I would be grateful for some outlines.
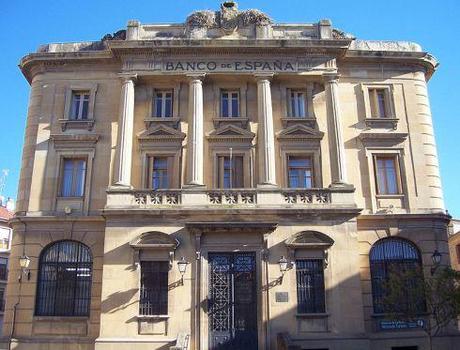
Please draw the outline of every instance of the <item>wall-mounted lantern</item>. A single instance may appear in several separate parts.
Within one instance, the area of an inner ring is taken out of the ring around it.
[[[431,269],[431,275],[435,275],[434,274],[440,265],[442,256],[440,252],[436,249],[435,250],[433,253],[431,258],[432,258],[433,265]]]
[[[31,259],[26,255],[24,255],[19,258],[19,264],[21,269],[21,273],[19,277],[19,282],[23,281],[22,280],[22,276],[23,274],[27,276],[27,280],[30,280],[30,272],[29,267]]]
[[[180,260],[177,263],[178,269],[181,275],[181,283],[183,286],[183,279],[184,275],[186,272],[187,266],[189,263],[190,262],[186,261],[185,257],[182,256]]]

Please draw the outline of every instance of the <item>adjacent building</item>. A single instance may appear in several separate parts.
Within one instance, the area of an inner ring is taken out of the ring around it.
[[[0,195],[0,331],[3,327],[3,317],[5,309],[6,286],[8,278],[8,264],[11,247],[12,231],[8,224],[9,220],[13,217],[13,203],[11,199],[6,200]]]
[[[435,257],[441,255],[440,265],[450,265],[447,237],[449,219],[444,206],[427,86],[438,62],[418,45],[410,42],[362,41],[333,27],[329,19],[309,24],[277,24],[259,10],[239,10],[236,3],[227,0],[218,11],[195,11],[181,24],[144,24],[131,20],[126,29],[105,36],[101,41],[45,45],[22,59],[19,65],[31,88],[16,215],[12,222],[14,234],[4,331],[14,349],[202,349],[301,349],[400,350],[427,349],[427,338],[422,329],[427,321],[423,302],[407,299],[400,302],[420,304],[420,318],[413,322],[396,322],[385,314],[383,285],[392,267],[423,268],[428,277]],[[457,349],[459,339],[451,328],[435,339],[436,349]]]

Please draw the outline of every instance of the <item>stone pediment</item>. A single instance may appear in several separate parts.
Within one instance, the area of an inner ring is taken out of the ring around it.
[[[162,249],[175,250],[179,245],[179,241],[167,234],[161,232],[155,231],[146,232],[137,237],[130,242],[130,246],[135,249]]]
[[[288,238],[285,242],[286,246],[292,249],[316,249],[320,248],[322,249],[326,249],[330,247],[334,244],[334,240],[328,236],[320,232],[314,231],[302,231]]]
[[[277,135],[278,139],[283,140],[289,141],[289,140],[293,141],[312,140],[319,140],[323,139],[324,133],[314,129],[301,124],[295,124],[280,131]]]
[[[250,142],[255,136],[255,134],[249,131],[234,125],[225,125],[211,132],[208,136],[209,141],[246,141]]]
[[[185,133],[165,125],[158,125],[146,130],[139,135],[138,136],[139,141],[169,141],[174,142],[181,141],[186,137]]]

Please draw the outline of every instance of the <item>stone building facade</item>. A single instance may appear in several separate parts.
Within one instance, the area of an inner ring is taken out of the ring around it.
[[[382,282],[388,275],[388,265],[421,266],[429,274],[434,251],[441,253],[441,265],[450,264],[446,230],[450,219],[444,208],[433,129],[426,84],[437,67],[436,59],[411,42],[361,41],[332,27],[328,19],[311,24],[276,24],[260,10],[239,11],[235,2],[223,2],[219,11],[196,11],[182,24],[155,25],[130,21],[126,29],[104,37],[102,41],[44,45],[21,60],[20,67],[31,88],[14,231],[11,268],[12,276],[21,275],[20,257],[30,258],[28,278],[10,278],[4,333],[16,349],[168,349],[172,347],[194,349],[427,349],[424,310],[416,323],[395,323],[382,312]],[[437,338],[438,349],[455,349],[455,331]]]

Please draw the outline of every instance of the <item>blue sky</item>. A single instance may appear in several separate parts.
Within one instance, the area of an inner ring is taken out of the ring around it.
[[[460,78],[460,47],[458,43],[460,35],[460,1],[454,0],[434,1],[430,0],[342,1],[312,1],[302,0],[262,1],[240,0],[239,5],[240,9],[257,8],[265,12],[278,22],[315,22],[323,18],[330,18],[334,26],[363,39],[400,40],[415,41],[439,59],[441,65],[429,83],[429,88],[447,210],[454,216],[460,217],[460,187],[458,178],[460,174],[460,141],[459,114],[456,104],[460,102],[460,89],[456,87]],[[100,0],[43,0],[39,1],[3,1],[0,10],[0,22],[2,26],[0,33],[1,60],[0,73],[2,80],[0,87],[0,169],[10,169],[3,195],[15,198],[16,194],[29,92],[29,86],[16,66],[23,55],[34,51],[42,43],[97,40],[107,33],[112,33],[125,27],[128,19],[137,19],[144,23],[166,22],[182,22],[189,13],[196,9],[217,9],[221,1],[204,1],[176,0],[172,1]]]

